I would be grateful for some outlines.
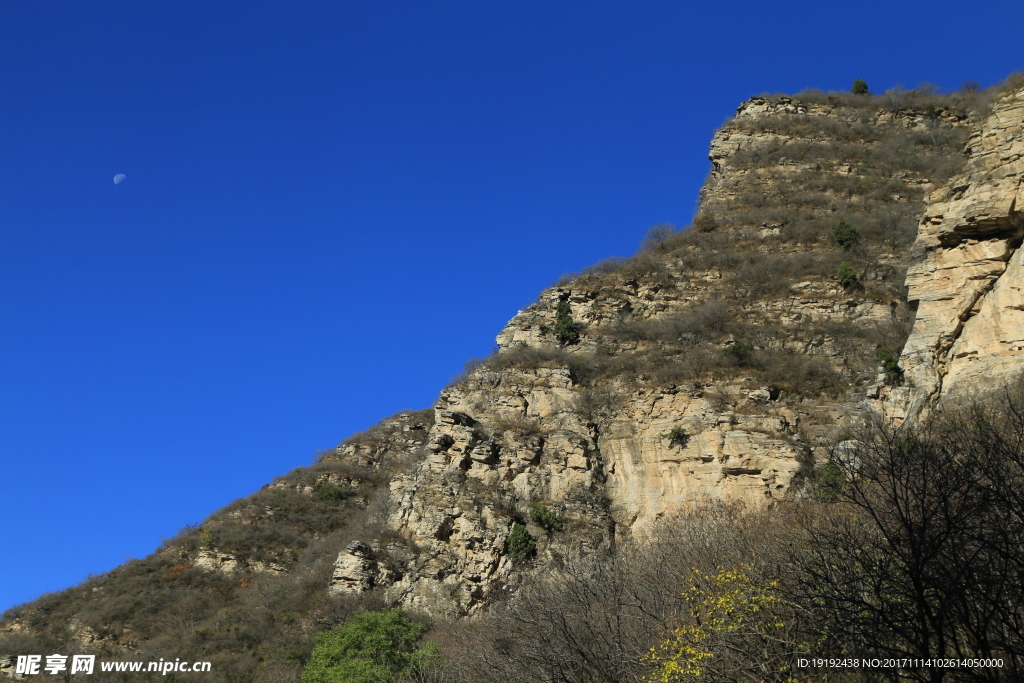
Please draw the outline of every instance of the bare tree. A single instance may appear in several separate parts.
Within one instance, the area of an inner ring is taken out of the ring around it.
[[[797,598],[817,609],[833,652],[862,657],[896,657],[922,660],[992,658],[1003,660],[1003,668],[949,668],[921,665],[890,672],[890,677],[920,681],[967,680],[978,681],[1021,680],[1024,651],[1021,626],[1024,621],[1024,526],[1020,512],[1024,411],[1005,403],[998,409],[979,408],[946,414],[922,427],[893,430],[879,428],[861,437],[856,448],[833,453],[833,463],[846,473],[838,502],[805,519],[803,541],[791,557],[804,591]]]
[[[493,683],[509,683],[527,680],[543,683],[621,683],[646,681],[655,665],[645,656],[677,628],[685,627],[694,616],[686,589],[692,587],[691,576],[712,577],[720,567],[740,567],[767,585],[777,586],[783,575],[779,547],[789,533],[782,514],[755,514],[739,508],[712,504],[662,522],[653,539],[621,544],[616,553],[607,556],[593,555],[565,559],[560,566],[542,568],[523,580],[524,584],[509,601],[492,605],[489,613],[450,633],[440,642],[449,660],[449,672],[456,671],[463,680]],[[770,635],[746,628],[714,633],[712,662],[700,680],[717,681],[752,680],[785,680],[792,675],[792,658],[798,650],[794,636],[799,626],[792,606],[782,599],[782,591],[771,618],[785,618],[785,628],[773,629]]]

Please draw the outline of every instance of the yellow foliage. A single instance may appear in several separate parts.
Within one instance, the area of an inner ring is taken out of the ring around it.
[[[713,639],[722,635],[744,631],[764,634],[782,629],[785,624],[770,611],[780,599],[774,594],[778,587],[778,581],[756,582],[749,564],[730,569],[719,567],[715,574],[706,576],[696,569],[683,578],[688,586],[679,594],[690,606],[690,622],[673,629],[657,647],[652,647],[644,660],[657,665],[648,678],[658,683],[690,680],[702,675],[709,659],[715,656],[711,648]]]

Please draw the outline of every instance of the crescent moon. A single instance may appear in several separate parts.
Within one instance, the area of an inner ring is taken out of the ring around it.
[[[126,176],[123,174],[116,174],[113,179],[113,183],[116,185],[120,183],[124,180]]]

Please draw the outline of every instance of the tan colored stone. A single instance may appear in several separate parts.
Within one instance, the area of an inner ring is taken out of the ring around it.
[[[330,581],[329,590],[334,593],[359,593],[369,590],[374,587],[377,570],[376,563],[372,556],[372,549],[364,543],[356,541],[349,544],[345,551],[340,553],[335,563],[335,568]]]
[[[195,567],[209,571],[219,571],[227,573],[232,573],[242,568],[241,563],[232,554],[218,552],[214,550],[201,550],[196,557],[194,561]]]
[[[1006,95],[968,140],[968,164],[963,174],[952,179],[946,187],[934,193],[922,219],[916,246],[923,257],[908,272],[907,281],[910,303],[917,306],[914,327],[900,358],[907,386],[891,393],[882,410],[898,422],[923,416],[939,401],[967,399],[1014,379],[1024,366],[1024,314],[1021,310],[1022,260],[1019,249],[1024,222],[1017,209],[1022,190],[1024,141],[1019,132],[1024,124],[1024,91]]]

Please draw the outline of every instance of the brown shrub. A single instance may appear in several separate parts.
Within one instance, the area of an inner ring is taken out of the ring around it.
[[[499,416],[489,421],[485,426],[490,431],[495,433],[506,432],[511,432],[522,437],[528,437],[543,434],[546,430],[546,426],[536,419],[527,416],[522,414],[517,414],[513,416]]]
[[[774,559],[786,542],[788,527],[778,515],[753,514],[736,507],[707,505],[661,522],[651,539],[634,542],[622,539],[615,554],[560,557],[553,566],[536,570],[513,597],[491,604],[488,612],[471,624],[445,624],[437,633],[447,659],[447,673],[455,680],[494,683],[521,681],[644,681],[651,668],[642,656],[691,613],[681,593],[685,580],[696,572],[712,576],[723,568],[743,568],[767,583],[784,579]],[[799,649],[795,644],[799,620],[788,604],[780,604],[774,614],[786,623],[776,644],[757,643],[746,629],[726,642],[717,643],[712,666],[705,666],[708,680],[770,680]]]
[[[601,330],[601,333],[620,341],[669,341],[687,344],[693,344],[717,338],[730,318],[728,309],[723,302],[716,300],[696,306],[675,314],[651,319],[624,318]]]

